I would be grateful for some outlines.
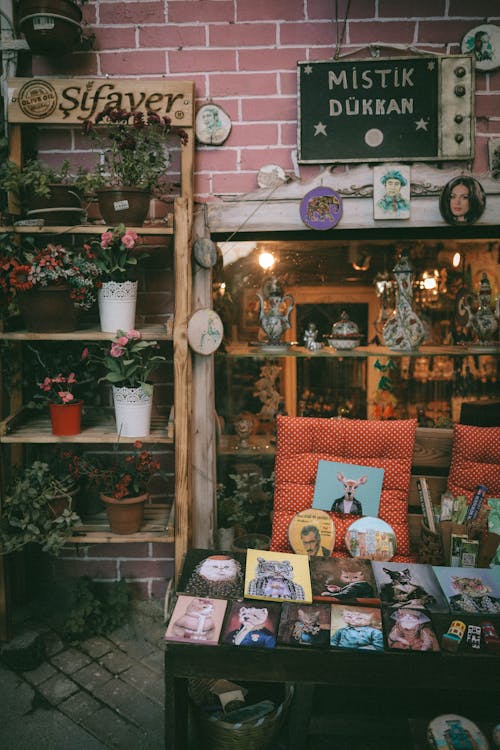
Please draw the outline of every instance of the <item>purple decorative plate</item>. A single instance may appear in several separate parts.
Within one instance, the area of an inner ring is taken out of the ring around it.
[[[306,225],[313,229],[320,230],[327,230],[336,226],[342,215],[342,199],[340,195],[331,188],[323,187],[318,187],[309,192],[303,197],[300,207],[300,214],[303,221]]]

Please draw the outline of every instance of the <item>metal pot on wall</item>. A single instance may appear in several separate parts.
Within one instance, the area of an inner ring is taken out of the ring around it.
[[[78,44],[81,38],[82,29],[81,25],[82,11],[74,0],[21,0],[19,4],[18,23],[19,30],[23,33],[33,53],[53,57],[59,57],[72,51]]]

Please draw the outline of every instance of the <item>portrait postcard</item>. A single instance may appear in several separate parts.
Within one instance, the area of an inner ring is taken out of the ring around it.
[[[227,605],[227,600],[195,597],[179,594],[173,611],[168,624],[164,639],[170,641],[202,645],[217,645],[221,632]]]
[[[380,601],[377,590],[370,560],[359,558],[331,558],[326,559],[318,558],[310,558],[310,571],[313,601],[321,601],[372,604],[379,605]]]
[[[379,509],[384,473],[384,469],[375,467],[331,461],[321,459],[318,464],[312,507],[332,512],[361,516],[377,517]]]
[[[245,557],[244,553],[237,553],[204,549],[191,549],[186,552],[176,591],[183,593],[196,596],[226,599],[231,598],[238,598],[243,596],[243,590]]]
[[[248,549],[247,551],[244,593],[246,598],[311,603],[312,599],[311,584],[309,568],[309,557],[305,555]]]
[[[325,647],[329,645],[330,631],[330,605],[325,603],[314,603],[310,605],[302,605],[288,602],[282,604],[280,621],[278,633],[278,644],[293,646],[316,647]]]
[[[237,600],[230,603],[224,623],[221,642],[228,645],[263,648],[275,648],[281,609],[281,604],[271,602],[267,603],[244,600]]]
[[[331,604],[331,614],[330,647],[358,650],[384,651],[384,643],[381,611],[379,607],[347,605],[340,604]]]

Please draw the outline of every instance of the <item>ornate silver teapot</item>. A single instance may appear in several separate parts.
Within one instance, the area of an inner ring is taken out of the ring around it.
[[[257,292],[260,303],[259,318],[260,326],[267,336],[269,345],[280,345],[282,335],[290,326],[289,316],[294,306],[294,300],[291,294],[283,294],[283,288],[275,278],[271,277],[264,286],[261,293]]]
[[[471,294],[466,296],[462,303],[463,308],[462,313],[465,312],[466,322],[465,327],[471,330],[476,343],[481,346],[491,345],[494,343],[500,317],[500,294],[496,301],[495,311],[493,308],[491,302],[492,289],[487,274],[483,272],[481,278],[477,295]]]

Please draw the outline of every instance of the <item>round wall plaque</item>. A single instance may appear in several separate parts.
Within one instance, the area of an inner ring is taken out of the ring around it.
[[[279,165],[271,164],[267,164],[260,169],[257,175],[257,183],[260,188],[276,188],[283,184],[288,180],[285,172]]]
[[[394,531],[390,525],[381,519],[376,517],[365,516],[353,522],[347,529],[345,536],[345,540],[346,546],[352,557],[383,561],[389,561],[396,553],[397,540]]]
[[[205,268],[210,268],[214,266],[217,260],[217,249],[215,243],[211,240],[207,238],[197,238],[193,245],[193,254],[196,261],[199,265]]]
[[[209,355],[216,351],[222,342],[223,332],[223,324],[221,319],[215,311],[209,308],[202,308],[193,313],[188,322],[187,332],[188,342],[191,348],[197,353],[203,355]]]
[[[197,141],[203,144],[218,146],[223,144],[229,136],[232,125],[229,115],[219,106],[212,103],[203,105],[197,112],[195,119],[195,130]]]
[[[290,522],[288,530],[288,538],[290,546],[294,553],[315,556],[330,557],[335,543],[335,529],[334,522],[326,511],[315,509],[309,509],[296,513]]]
[[[327,230],[336,226],[342,215],[342,198],[337,192],[330,188],[324,187],[318,187],[306,194],[301,201],[300,210],[300,214],[303,221],[306,225],[313,229],[320,230]]]
[[[463,54],[468,54],[472,53],[475,59],[475,67],[479,70],[491,70],[500,67],[500,27],[492,24],[483,24],[469,30],[462,39],[461,50]]]

